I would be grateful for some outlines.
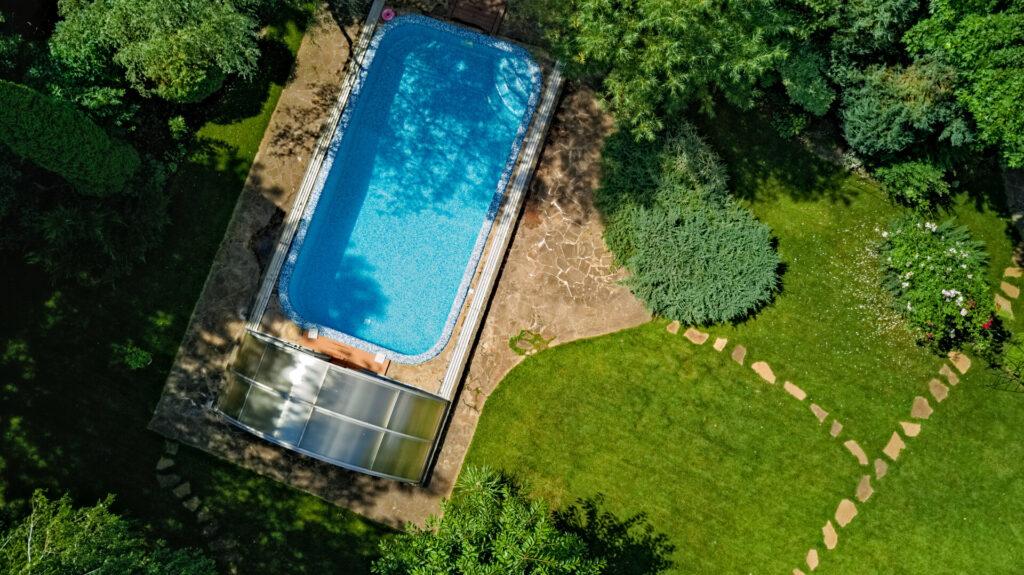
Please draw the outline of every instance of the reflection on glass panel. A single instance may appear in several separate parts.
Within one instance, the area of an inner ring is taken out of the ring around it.
[[[298,443],[301,436],[312,411],[312,406],[306,403],[289,401],[284,404],[272,436],[279,440],[294,445]]]
[[[392,407],[398,395],[398,390],[382,384],[378,384],[341,371],[331,370],[328,374],[317,400],[317,405],[340,414],[383,427],[386,423]]]
[[[229,371],[227,374],[228,382],[218,398],[217,408],[228,416],[237,419],[245,402],[246,395],[249,389],[249,383]]]
[[[258,368],[263,354],[268,344],[262,340],[252,336],[247,332],[243,338],[233,366],[234,370],[250,378],[254,377]]]
[[[432,399],[407,392],[402,393],[393,411],[392,416],[387,426],[390,429],[421,438],[433,438],[443,414],[445,405],[443,401]]]
[[[357,467],[368,468],[372,461],[382,437],[383,432],[347,421],[320,411],[313,411],[299,446],[301,448]]]
[[[387,433],[384,438],[372,468],[376,472],[399,477],[418,482],[422,477],[431,446],[431,442],[425,441],[420,441],[393,434]]]
[[[297,398],[312,402],[321,383],[328,366],[326,362],[302,353],[278,347],[271,347],[267,351],[255,380],[259,382]]]
[[[273,435],[285,401],[278,395],[255,386],[253,386],[248,395],[247,401],[237,420],[257,430],[269,435]]]

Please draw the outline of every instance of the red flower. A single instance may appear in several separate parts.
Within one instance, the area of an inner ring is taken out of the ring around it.
[[[983,329],[987,330],[991,329],[992,325],[993,325],[994,319],[990,317],[982,326]]]

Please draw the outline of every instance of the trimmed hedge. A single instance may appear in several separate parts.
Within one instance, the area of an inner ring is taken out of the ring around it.
[[[100,197],[123,192],[140,166],[140,157],[131,145],[110,137],[86,115],[69,104],[56,100],[20,84],[0,80],[0,140],[19,156],[61,176],[82,194]]]
[[[618,262],[631,272],[625,284],[657,315],[691,324],[720,323],[742,318],[769,302],[777,291],[780,259],[773,245],[770,229],[728,195],[725,173],[718,156],[702,141],[692,126],[684,125],[668,140],[657,144],[638,144],[628,137],[614,136],[605,148],[604,182],[597,193],[596,204],[606,220],[605,241]]]

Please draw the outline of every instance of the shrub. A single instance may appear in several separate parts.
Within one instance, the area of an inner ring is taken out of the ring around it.
[[[658,145],[637,144],[627,137],[613,138],[606,149],[605,178],[595,200],[606,221],[605,241],[619,263],[631,272],[626,284],[656,314],[693,325],[734,320],[752,312],[771,300],[778,284],[779,257],[772,244],[770,229],[727,194],[725,174],[719,159],[688,124],[683,126],[670,139]]]
[[[580,537],[566,532],[557,525],[548,507],[543,502],[528,499],[515,484],[495,471],[484,468],[469,467],[462,472],[450,499],[443,501],[441,517],[430,517],[425,528],[410,526],[407,533],[387,538],[380,543],[381,557],[373,564],[373,572],[379,575],[396,575],[490,573],[513,574],[543,573],[550,575],[596,575],[602,571],[603,560],[589,558],[587,546]]]
[[[827,113],[835,99],[836,95],[825,74],[827,64],[822,56],[810,49],[805,48],[796,51],[780,65],[780,72],[786,92],[792,101],[816,116],[821,116]]]
[[[882,234],[887,237],[882,250],[886,286],[895,298],[895,303],[908,320],[911,328],[920,343],[940,352],[972,345],[981,353],[990,349],[995,338],[993,298],[986,280],[988,256],[982,244],[973,240],[965,227],[956,226],[951,219],[938,224],[921,220],[915,216],[908,216],[895,222],[889,231]]]
[[[130,370],[137,370],[142,369],[148,366],[152,363],[152,354],[144,349],[136,345],[130,340],[122,344],[112,344],[112,363],[123,366]]]
[[[934,202],[946,199],[950,194],[950,188],[945,180],[943,170],[930,163],[921,161],[907,161],[876,169],[875,175],[891,199],[899,203],[920,209],[931,207]]]
[[[110,137],[87,116],[67,103],[53,99],[22,85],[0,80],[0,142],[7,144],[17,155],[61,176],[81,193],[92,196],[107,196],[121,192],[140,166],[140,158],[132,146]]]

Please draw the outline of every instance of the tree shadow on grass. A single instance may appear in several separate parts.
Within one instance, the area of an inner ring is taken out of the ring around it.
[[[654,575],[662,573],[673,567],[672,555],[676,549],[665,534],[656,532],[644,513],[639,513],[622,520],[604,508],[604,496],[599,494],[592,497],[579,499],[573,504],[555,514],[556,521],[561,528],[580,537],[586,544],[593,556],[604,559],[606,563],[605,572],[620,575]]]
[[[281,40],[266,37],[258,39],[258,46],[260,54],[256,73],[248,79],[237,76],[230,77],[225,83],[224,87],[209,98],[199,107],[202,117],[194,118],[191,125],[200,125],[211,121],[221,124],[227,124],[259,115],[268,97],[272,85],[285,85],[291,78],[295,58],[285,43]]]

